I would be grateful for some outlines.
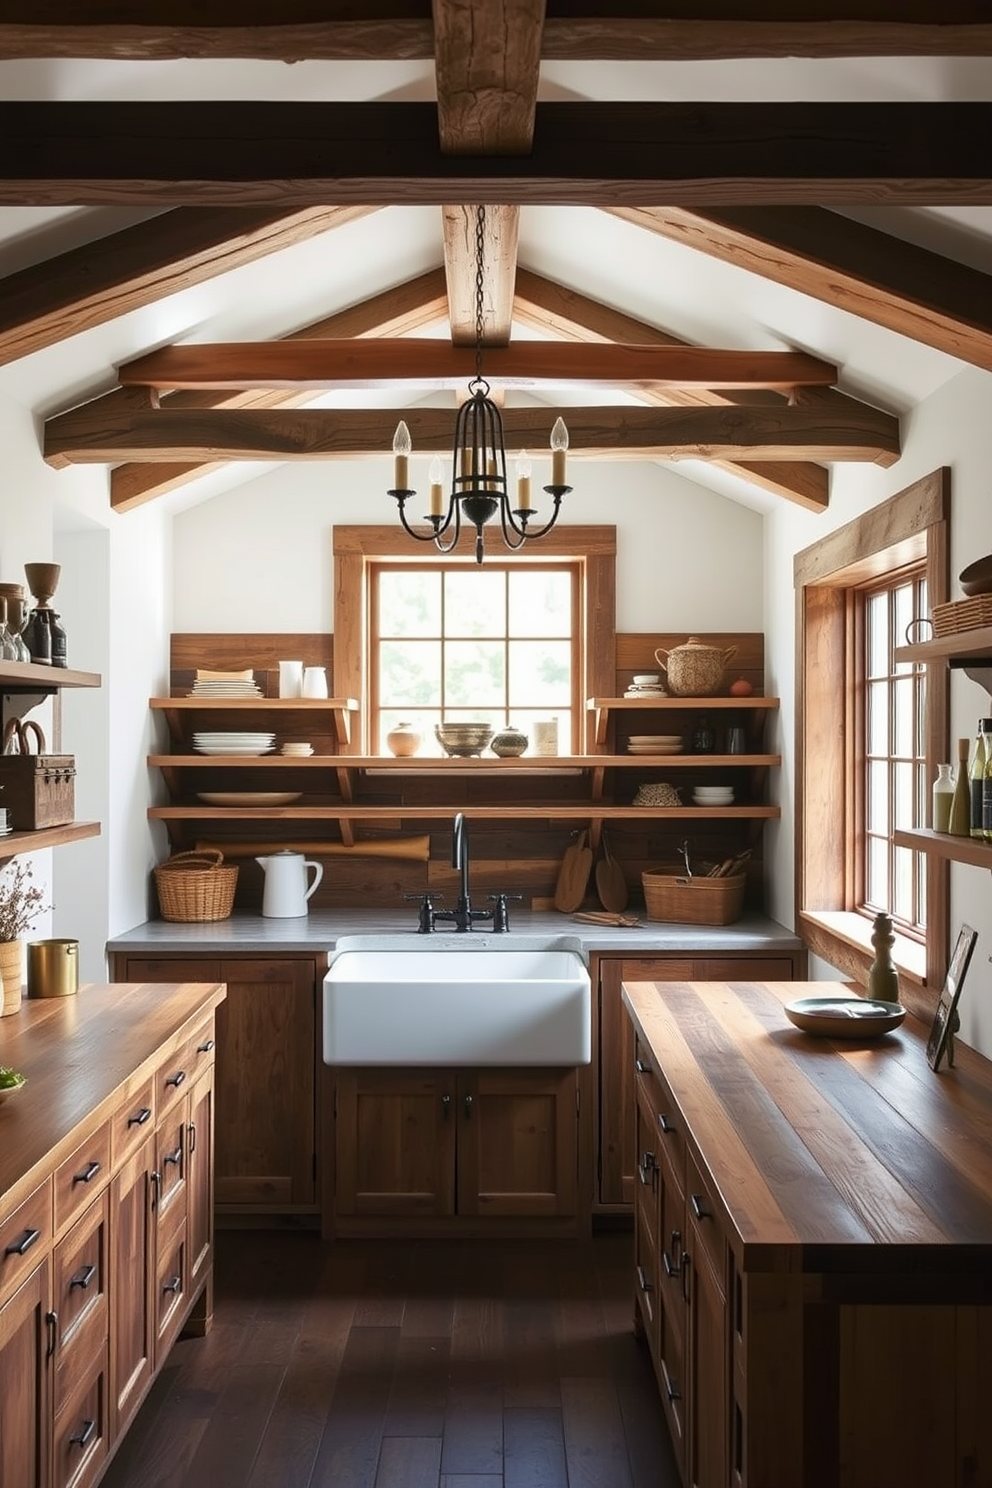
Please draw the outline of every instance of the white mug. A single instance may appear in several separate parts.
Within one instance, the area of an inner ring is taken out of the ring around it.
[[[278,662],[279,670],[279,697],[284,698],[297,698],[303,695],[303,662],[296,660],[282,660]]]
[[[302,696],[308,698],[326,698],[328,694],[328,687],[325,667],[320,666],[313,666],[303,669]]]
[[[0,808],[0,832],[7,832],[9,828],[9,816],[7,808]]]
[[[556,717],[548,720],[535,720],[532,725],[532,734],[535,754],[539,756],[554,756],[558,754],[558,721]]]

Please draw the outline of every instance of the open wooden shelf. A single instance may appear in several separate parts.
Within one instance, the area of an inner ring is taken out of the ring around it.
[[[992,870],[992,844],[968,837],[936,832],[931,829],[920,828],[916,829],[894,829],[893,840],[896,845],[930,853],[947,860],[985,868]]]
[[[186,820],[265,820],[330,822],[345,821],[449,821],[456,810],[469,819],[483,820],[530,819],[539,821],[650,820],[766,820],[780,817],[778,805],[756,805],[656,807],[583,802],[533,805],[457,804],[416,805],[390,804],[373,806],[349,804],[323,806],[291,805],[262,807],[218,807],[205,804],[156,806],[148,808],[148,818],[167,821]]]
[[[767,767],[781,765],[781,754],[769,754],[589,755],[517,758],[477,757],[458,759],[427,757],[398,758],[378,756],[329,755],[299,757],[275,754],[257,756],[188,754],[148,755],[148,765],[160,768],[208,768],[221,765],[226,769],[326,770],[330,768],[377,775],[433,774],[440,776],[520,774],[545,775],[575,774],[606,768],[662,769]]]
[[[90,822],[75,822],[66,825],[31,831],[15,831],[4,837],[0,837],[0,861],[5,861],[22,853],[33,852],[99,836],[101,831],[100,823]]]
[[[8,661],[0,661],[0,691],[9,693],[20,692],[55,692],[65,688],[99,687],[102,679],[99,674],[58,667]]]
[[[351,739],[351,718],[358,710],[357,700],[350,698],[224,698],[182,696],[150,699],[149,708],[165,715],[173,738],[182,738],[191,728],[197,715],[216,715],[215,727],[229,723],[232,727],[299,720],[304,724],[330,719],[337,743],[346,746]]]
[[[911,662],[924,662],[943,661],[962,666],[969,659],[980,661],[992,661],[992,625],[969,631],[958,632],[921,642],[895,647],[893,654],[896,661]]]

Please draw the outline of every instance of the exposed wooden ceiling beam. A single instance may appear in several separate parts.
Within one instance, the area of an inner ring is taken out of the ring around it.
[[[972,56],[992,53],[992,27],[984,17],[977,18],[974,0],[950,0],[939,8],[928,0],[903,0],[896,18],[886,0],[806,0],[801,8],[778,0],[749,0],[745,14],[739,0],[698,0],[690,7],[615,0],[597,7],[581,0],[549,0],[541,55],[550,60],[642,60],[734,57],[847,56]],[[136,19],[121,6],[122,21],[112,17],[102,0],[8,0],[0,28],[0,57],[226,58],[379,60],[429,58],[434,42],[429,0],[399,0],[363,6],[360,16],[351,0],[187,0],[171,0],[166,14]]]
[[[433,0],[435,69],[437,84],[437,126],[441,152],[446,155],[526,154],[533,138],[545,5],[544,0],[486,0],[485,5],[472,0]]]
[[[356,220],[377,209],[364,206],[308,208],[290,212],[267,209],[178,208],[0,279],[0,366],[186,288]]]
[[[535,452],[546,446],[551,426],[559,413],[568,424],[571,452],[599,458],[808,459],[867,461],[890,466],[899,456],[899,421],[866,405],[847,402],[843,422],[814,401],[809,405],[761,409],[721,408],[716,409],[535,407],[505,409],[503,419],[507,443]],[[156,461],[268,460],[291,461],[381,455],[390,448],[396,423],[396,410],[226,410],[176,411],[167,409],[122,411],[113,419],[98,419],[86,410],[74,410],[46,422],[44,459],[55,468],[74,463],[105,463],[133,459]],[[402,410],[413,440],[415,456],[450,453],[452,418],[449,410],[412,408]]]
[[[683,341],[532,272],[518,268],[513,316],[519,325],[530,325],[557,337],[588,341],[603,340],[641,344],[684,345]],[[826,468],[811,462],[716,462],[733,475],[747,481],[776,496],[824,510],[829,500],[829,474]],[[775,399],[776,395],[729,390],[671,388],[642,394],[645,400],[664,406],[716,406],[761,398]]]
[[[0,103],[0,138],[4,140],[0,203],[31,204],[138,202],[246,205],[274,202],[284,205],[460,203],[633,205],[769,203],[992,202],[992,167],[986,142],[992,133],[992,103],[538,103],[533,148],[528,157],[446,156],[439,149],[435,106],[421,103],[287,104],[236,101],[179,103]]]
[[[812,207],[743,207],[698,211],[678,207],[616,208],[614,214],[654,233],[814,297],[987,370],[992,370],[992,276],[828,211]]]
[[[475,351],[433,339],[398,338],[190,344],[167,346],[121,365],[117,374],[122,387],[144,386],[160,390],[297,387],[313,391],[410,383],[422,392],[457,388],[475,374]],[[486,352],[483,371],[486,377],[507,387],[530,388],[542,384],[567,385],[594,382],[635,390],[655,386],[754,387],[788,390],[801,386],[831,387],[839,377],[836,365],[801,352],[718,350],[688,346],[632,346],[604,343],[522,341]]]
[[[443,273],[439,268],[290,334],[287,340],[332,337],[394,336],[413,333],[445,318],[446,298]],[[111,470],[111,508],[124,513],[217,468],[216,462],[207,465],[185,462],[145,464],[128,462]],[[177,392],[166,396],[164,406],[175,409],[292,407],[308,401],[311,395],[299,391],[262,389],[230,392],[202,391]],[[134,406],[135,392],[119,388],[83,406],[102,417],[115,418],[120,410]]]

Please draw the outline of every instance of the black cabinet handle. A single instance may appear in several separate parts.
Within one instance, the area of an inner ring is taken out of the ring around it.
[[[151,1118],[152,1112],[150,1108],[146,1107],[142,1107],[136,1114],[129,1117],[127,1121],[127,1126],[136,1125],[140,1126],[145,1124]]]
[[[162,1292],[175,1294],[179,1292],[181,1285],[181,1275],[176,1275],[163,1282]]]
[[[28,1229],[18,1241],[6,1246],[4,1255],[24,1255],[41,1236],[41,1232],[36,1229]]]
[[[85,1291],[96,1274],[97,1269],[95,1264],[85,1264],[70,1281],[69,1286],[70,1291],[77,1286]]]
[[[163,1157],[163,1164],[174,1165],[179,1165],[181,1161],[183,1149],[181,1141],[174,1150]]]
[[[81,1449],[85,1449],[92,1439],[96,1429],[96,1424],[95,1420],[89,1419],[84,1421],[80,1429],[69,1437],[69,1443],[79,1445]]]
[[[712,1211],[709,1207],[704,1195],[696,1194],[690,1194],[690,1200],[693,1211],[695,1217],[700,1220],[708,1218],[712,1218]]]
[[[650,1074],[652,1071],[651,1066],[643,1061],[639,1057],[635,1059],[635,1069],[638,1074]]]
[[[471,1118],[473,1111],[473,1096],[470,1094],[466,1094],[463,1099],[464,1111],[466,1118]]]
[[[88,1184],[102,1168],[100,1162],[96,1160],[91,1160],[83,1171],[73,1176],[73,1185],[79,1182]]]
[[[671,1403],[681,1400],[681,1392],[677,1383],[674,1378],[668,1377],[666,1384],[666,1391],[667,1397]]]
[[[671,1278],[679,1278],[682,1273],[682,1260],[684,1253],[681,1248],[681,1235],[679,1231],[673,1230],[671,1236],[671,1255],[668,1250],[663,1250],[662,1257],[664,1268],[667,1276]],[[676,1255],[679,1259],[673,1259]]]
[[[441,1096],[442,1117],[446,1119],[450,1116],[451,1102],[451,1095],[446,1093]]]
[[[186,1071],[180,1070],[166,1079],[165,1084],[174,1088],[178,1088],[186,1080]]]
[[[642,1153],[638,1168],[639,1179],[642,1185],[646,1186],[653,1182],[653,1174],[657,1166],[656,1155],[652,1152],[646,1151]]]
[[[654,1290],[653,1283],[649,1281],[643,1268],[639,1264],[636,1269],[638,1284],[642,1292],[648,1293]]]
[[[665,1113],[658,1113],[658,1122],[660,1130],[667,1135],[673,1134],[676,1128]]]
[[[55,1354],[58,1338],[58,1315],[56,1311],[50,1310],[45,1315],[45,1321],[48,1327],[48,1343],[46,1351],[46,1358],[52,1358]]]
[[[215,1046],[215,1041],[213,1038],[209,1038],[197,1048],[197,1053],[207,1053],[212,1051]]]
[[[190,1122],[187,1127],[189,1138],[189,1146],[188,1150],[191,1155],[195,1152],[196,1146],[196,1123]]]

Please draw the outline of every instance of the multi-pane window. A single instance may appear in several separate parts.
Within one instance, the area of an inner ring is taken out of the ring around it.
[[[894,648],[905,643],[908,627],[928,614],[926,584],[921,572],[860,591],[860,609],[864,662],[863,741],[864,746],[863,807],[864,838],[862,908],[872,914],[885,910],[904,931],[923,937],[926,925],[925,868],[923,855],[893,843],[893,830],[926,825],[929,784],[927,777],[925,725],[925,671],[921,666],[894,660]]]
[[[578,571],[573,563],[517,564],[487,560],[485,568],[438,564],[375,564],[370,578],[373,693],[372,748],[385,753],[385,736],[397,722],[412,722],[423,736],[422,754],[443,753],[433,734],[436,722],[485,721],[496,729],[510,722],[530,736],[534,720],[557,718],[560,753],[569,753],[575,748],[578,672],[574,647],[577,633]]]

